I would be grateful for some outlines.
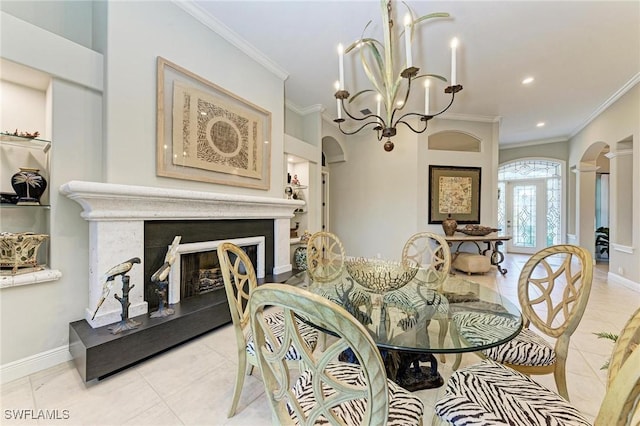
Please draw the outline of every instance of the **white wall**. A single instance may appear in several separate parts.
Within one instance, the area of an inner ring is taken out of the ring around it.
[[[404,243],[413,233],[425,230],[442,233],[441,224],[428,225],[428,170],[430,164],[482,167],[481,222],[486,225],[495,225],[495,218],[497,190],[497,124],[448,120],[435,120],[429,125],[428,134],[446,130],[458,130],[470,133],[482,140],[482,153],[465,153],[446,151],[428,151],[427,146],[427,134],[417,135],[401,127],[393,140],[395,147],[392,152],[385,152],[382,146],[384,142],[378,142],[373,131],[363,131],[356,135],[344,138],[343,147],[348,161],[330,164],[331,182],[330,198],[332,231],[341,238],[348,255],[359,256],[380,256],[398,260]]]
[[[633,144],[633,173],[631,177],[626,183],[630,183],[634,186],[632,200],[624,199],[618,199],[616,184],[614,159],[611,163],[611,216],[616,217],[618,208],[630,209],[634,222],[632,229],[620,229],[615,221],[610,222],[611,243],[616,243],[616,236],[620,235],[631,236],[631,252],[618,251],[611,246],[609,261],[610,276],[640,287],[640,227],[638,223],[640,215],[640,83],[636,85],[613,104],[570,140],[570,166],[580,166],[580,162],[591,146],[597,143],[607,143],[613,151],[619,142],[631,137]],[[580,206],[579,200],[584,197],[596,195],[576,193],[578,201],[575,206]],[[595,215],[595,206],[588,211],[579,212],[583,214]],[[591,232],[591,229],[583,229],[582,232]]]
[[[80,215],[81,209],[78,204],[58,194],[57,187],[70,179],[99,180],[102,175],[102,93],[102,55],[2,12],[1,17],[2,58],[42,71],[53,77],[46,94],[45,108],[48,112],[45,120],[43,133],[52,140],[50,185],[50,266],[61,271],[63,276],[60,280],[0,290],[1,319],[0,324],[0,362],[4,381],[13,374],[28,373],[35,369],[44,368],[68,359],[68,324],[80,318],[87,300],[88,258],[88,227]],[[69,67],[70,62],[78,65]]]
[[[568,141],[560,141],[551,143],[535,144],[523,146],[501,148],[499,151],[499,164],[503,164],[512,161],[524,158],[535,158],[537,157],[552,158],[567,162],[569,154],[569,145]]]
[[[107,23],[108,29],[106,84],[106,136],[106,180],[111,183],[118,183],[230,193],[282,197],[284,171],[282,161],[284,127],[284,81],[240,51],[172,2],[109,2]],[[156,177],[156,62],[159,55],[264,109],[271,112],[271,184],[268,192],[245,188]]]
[[[481,122],[439,119],[430,124],[426,135],[421,136],[419,164],[418,187],[418,196],[421,201],[417,225],[417,230],[423,230],[426,223],[426,230],[442,233],[441,225],[428,225],[428,188],[429,182],[428,165],[439,165],[482,167],[481,178],[480,220],[482,225],[491,226],[497,226],[497,183],[498,161],[498,144],[499,124],[495,122]],[[462,131],[471,135],[481,140],[481,152],[436,151],[427,149],[427,143],[428,135],[448,130]]]
[[[341,240],[348,255],[372,257],[378,254],[389,259],[399,259],[403,244],[416,228],[415,221],[418,210],[418,200],[416,196],[417,166],[417,141],[414,135],[401,134],[395,138],[395,149],[391,152],[385,152],[382,146],[384,142],[377,142],[374,131],[364,131],[359,134],[345,138],[344,148],[348,161],[329,164],[331,184],[330,191],[331,229]]]
[[[0,4],[0,9],[16,17],[29,22],[43,29],[88,48],[92,48],[92,24],[93,2],[85,1],[66,2],[62,1],[45,1],[3,0]]]
[[[59,194],[56,189],[71,179],[255,195],[283,198],[284,171],[283,152],[284,102],[283,77],[276,75],[222,39],[173,2],[100,2],[97,7],[109,16],[98,20],[106,33],[92,34],[106,50],[105,56],[6,13],[2,12],[0,53],[2,57],[44,72],[54,78],[47,96],[51,111],[52,166],[51,187],[51,237],[50,266],[61,271],[63,276],[59,281],[0,289],[1,325],[0,363],[4,380],[14,374],[25,374],[68,360],[68,330],[70,322],[83,318],[88,298],[88,267],[89,223],[80,217],[82,209],[77,203]],[[162,56],[271,112],[271,189],[266,191],[155,177],[156,123],[156,56]],[[65,2],[59,13],[51,13],[48,19],[61,21],[76,17],[66,9],[75,3],[84,10],[85,2]],[[114,264],[123,259],[113,259]]]

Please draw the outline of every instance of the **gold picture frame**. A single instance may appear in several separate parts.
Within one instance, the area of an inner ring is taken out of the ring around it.
[[[429,224],[440,224],[450,214],[458,223],[469,224],[480,224],[481,167],[466,167],[429,165]]]
[[[158,57],[157,64],[157,163],[156,174],[159,176],[268,190],[270,186],[271,113],[237,96],[232,93],[162,57]]]

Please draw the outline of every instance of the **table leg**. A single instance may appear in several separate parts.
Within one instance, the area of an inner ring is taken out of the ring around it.
[[[424,354],[399,351],[387,351],[387,355],[385,358],[385,365],[388,377],[400,386],[412,392],[418,390],[436,388],[443,385],[444,381],[438,370],[438,363],[435,357],[431,354]],[[429,362],[430,367],[421,366],[419,362]]]
[[[380,351],[384,361],[387,377],[403,388],[411,392],[424,389],[428,389],[440,387],[445,383],[438,371],[438,363],[436,359],[432,354],[416,353],[383,349]],[[358,361],[350,348],[340,354],[339,360],[343,362],[357,363]],[[430,367],[420,366],[419,362],[430,362]]]
[[[497,241],[493,242],[487,241],[487,247],[482,253],[483,255],[490,251],[491,251],[491,263],[496,266],[499,272],[504,276],[508,272],[506,268],[502,268],[500,264],[504,261],[504,254],[500,252],[499,247],[504,243],[501,241]]]

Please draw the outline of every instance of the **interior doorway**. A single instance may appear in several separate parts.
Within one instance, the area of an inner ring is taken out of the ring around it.
[[[322,184],[321,195],[321,230],[323,231],[330,232],[329,223],[329,173],[323,170],[321,173]]]

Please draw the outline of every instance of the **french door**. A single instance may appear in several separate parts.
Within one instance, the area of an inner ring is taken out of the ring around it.
[[[547,192],[545,179],[506,181],[506,233],[512,236],[511,240],[507,242],[507,251],[515,253],[532,254],[547,246]]]

